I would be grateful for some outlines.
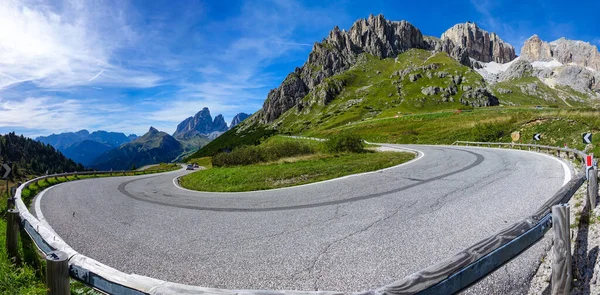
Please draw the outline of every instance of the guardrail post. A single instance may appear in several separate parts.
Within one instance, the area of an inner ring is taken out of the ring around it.
[[[598,174],[598,170],[594,168],[591,168],[589,172],[588,187],[588,196],[591,210],[594,210],[596,206],[596,202],[598,195],[598,184],[597,180]]]
[[[13,261],[15,263],[19,264],[18,247],[18,237],[20,220],[19,211],[16,209],[10,209],[6,212],[8,213],[7,218],[6,241],[7,252],[9,260]]]
[[[54,251],[46,255],[46,287],[48,288],[47,295],[70,295],[70,290],[69,271],[68,260],[69,258],[67,254],[61,251]]]
[[[7,209],[11,209],[15,208],[15,199],[16,191],[17,187],[12,187],[10,191],[10,193],[7,199]]]
[[[553,247],[553,258],[551,280],[551,295],[566,295],[570,293],[572,277],[571,258],[570,229],[569,230],[570,220],[569,204],[561,204],[559,205],[552,206],[552,221],[554,246]]]

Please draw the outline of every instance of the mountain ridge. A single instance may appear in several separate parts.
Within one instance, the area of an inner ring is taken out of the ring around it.
[[[111,169],[118,170],[127,170],[136,167],[164,162],[170,162],[184,152],[182,144],[172,136],[153,127],[150,127],[147,133],[130,142],[105,152],[98,157],[90,167],[100,170],[107,170]]]

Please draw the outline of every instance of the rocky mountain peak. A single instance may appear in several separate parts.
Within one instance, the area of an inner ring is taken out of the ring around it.
[[[537,35],[532,35],[524,44],[521,50],[521,56],[530,61],[550,61],[554,59],[563,64],[574,64],[583,67],[590,68],[597,71],[600,70],[600,54],[597,47],[587,42],[566,39],[564,37],[549,43],[541,40]]]
[[[249,117],[251,115],[244,113],[238,113],[232,120],[230,125],[230,129],[234,127]]]
[[[215,117],[213,122],[212,125],[212,132],[216,131],[219,132],[224,132],[228,130],[228,127],[225,121],[223,116],[220,114]]]
[[[455,25],[442,34],[441,38],[442,46],[442,51],[446,52],[454,58],[460,61],[464,61],[464,55],[481,62],[491,62],[504,63],[512,61],[516,58],[514,47],[501,39],[494,33],[490,33],[478,27],[475,23],[468,22]]]
[[[422,35],[419,29],[405,21],[390,21],[385,19],[383,15],[371,15],[367,18],[357,20],[348,31],[341,30],[336,26],[322,42],[314,44],[313,49],[304,65],[288,75],[279,87],[270,91],[266,100],[259,118],[264,123],[269,123],[275,120],[287,110],[297,105],[300,100],[326,78],[345,71],[356,62],[357,57],[362,53],[367,53],[380,58],[395,57],[399,54],[411,48],[425,48]]]
[[[205,107],[192,117],[189,117],[178,124],[176,131],[173,133],[173,137],[180,139],[187,139],[196,135],[207,136],[216,132],[219,134],[228,130],[227,125],[222,115],[218,115],[213,119],[208,108]]]
[[[160,132],[160,131],[155,128],[151,126],[149,129],[148,133],[146,134],[156,134]]]
[[[550,46],[547,42],[542,41],[538,36],[539,35],[534,34],[533,36],[526,40],[521,50],[521,58],[532,61],[547,61],[552,60],[552,52]]]

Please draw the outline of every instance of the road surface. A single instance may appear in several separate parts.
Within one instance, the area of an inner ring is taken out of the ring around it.
[[[172,179],[192,171],[178,171],[154,175],[90,179],[66,183],[51,188],[39,201],[45,219],[62,238],[78,252],[125,272],[149,276],[169,281],[215,288],[249,289],[363,291],[380,287],[449,257],[474,243],[531,214],[557,191],[565,181],[565,172],[560,162],[545,155],[515,150],[441,146],[404,146],[422,151],[422,157],[409,163],[382,171],[297,187],[257,192],[235,193],[204,193],[187,191],[176,187]],[[529,280],[538,264],[544,243],[540,243],[467,291],[474,294],[517,294],[526,292]]]

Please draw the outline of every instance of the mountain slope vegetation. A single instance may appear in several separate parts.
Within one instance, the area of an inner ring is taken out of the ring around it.
[[[43,175],[47,172],[51,174],[56,173],[79,171],[85,170],[83,166],[66,157],[50,145],[44,144],[23,136],[18,136],[14,132],[4,135],[0,135],[0,162],[5,163],[12,162],[12,178],[17,178],[34,175]]]

